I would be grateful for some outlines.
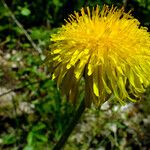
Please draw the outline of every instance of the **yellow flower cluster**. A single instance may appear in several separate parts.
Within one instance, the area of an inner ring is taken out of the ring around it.
[[[70,101],[74,102],[75,101],[81,78],[83,78],[85,82],[85,100],[87,107],[93,102],[97,106],[106,101],[109,96],[112,96],[122,104],[126,98],[133,101],[142,93],[144,92],[146,87],[150,85],[150,33],[147,32],[147,28],[141,27],[138,20],[131,16],[130,12],[126,14],[123,9],[118,9],[113,6],[110,9],[108,6],[104,6],[100,12],[99,6],[90,10],[88,6],[86,9],[81,8],[81,12],[74,12],[74,14],[69,16],[68,20],[66,21],[66,25],[62,26],[57,33],[52,35],[51,38],[52,43],[50,46],[50,50],[47,56],[47,63],[50,64],[50,71],[52,74],[52,78],[56,80],[59,87],[65,94],[69,96]]]

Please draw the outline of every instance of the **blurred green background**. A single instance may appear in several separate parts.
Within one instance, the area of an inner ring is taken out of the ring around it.
[[[0,0],[0,150],[51,150],[57,142],[76,110],[76,107],[72,106],[65,98],[60,95],[55,82],[49,79],[49,75],[47,67],[43,64],[44,54],[50,43],[50,35],[55,32],[64,23],[64,19],[75,10],[78,11],[83,7],[89,6],[92,7],[98,4],[102,7],[104,4],[113,5],[120,7],[124,6],[126,11],[132,10],[132,14],[140,21],[142,26],[146,26],[150,30],[150,0],[67,0],[39,0],[35,1],[25,0],[4,0],[6,1]],[[108,102],[103,105],[99,111],[93,107],[91,109],[87,109],[80,121],[68,140],[64,150],[148,150],[150,146],[150,88],[143,95],[141,102],[135,103],[136,104],[130,103],[125,106],[121,106],[119,104]],[[31,42],[36,43],[36,47],[40,48],[42,52],[38,53],[37,49],[31,44]],[[26,38],[25,32],[31,37],[30,41]],[[17,22],[23,26],[24,30],[19,27],[16,23]],[[81,89],[80,100],[84,94]],[[9,10],[5,4],[5,3],[9,6]]]

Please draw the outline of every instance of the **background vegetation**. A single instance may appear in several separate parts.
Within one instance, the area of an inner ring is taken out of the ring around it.
[[[48,48],[50,35],[58,30],[56,29],[65,23],[63,19],[75,10],[79,10],[88,5],[91,7],[98,4],[101,6],[104,4],[121,6],[125,6],[126,11],[133,9],[133,15],[141,21],[141,25],[146,26],[150,29],[150,0],[75,0],[40,0],[36,1],[24,0],[5,0],[6,6],[3,0],[0,0],[0,150],[51,150],[60,137],[72,116],[75,112],[76,108],[69,104],[65,98],[60,95],[55,83],[49,79],[49,75],[47,67],[43,65],[44,53]],[[130,103],[123,107],[118,104],[113,104],[110,102],[105,103],[100,110],[96,110],[95,108],[87,109],[68,141],[64,149],[67,150],[132,150],[148,150],[150,146],[150,90],[149,88],[146,93],[144,93],[141,102],[134,104]],[[81,90],[81,99],[83,94]],[[33,46],[35,42],[37,46]]]

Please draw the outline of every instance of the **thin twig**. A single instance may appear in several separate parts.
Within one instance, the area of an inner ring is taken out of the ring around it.
[[[0,46],[6,45],[5,44],[9,41],[7,40],[3,41],[0,43]]]
[[[23,32],[31,44],[33,48],[41,54],[42,52],[42,50],[38,47],[37,46],[34,42],[30,36],[21,24],[17,19],[10,9],[9,8],[7,4],[6,4],[4,0],[1,0],[2,3],[5,8],[6,9],[7,9],[11,17],[17,25]]]
[[[37,84],[37,83],[45,81],[50,79],[51,78],[46,78],[46,79],[38,81],[32,82],[29,83],[23,86],[19,86],[11,89],[5,92],[0,94],[0,98],[1,97],[8,94],[12,92],[18,91],[25,88],[26,87],[28,87],[30,85]]]

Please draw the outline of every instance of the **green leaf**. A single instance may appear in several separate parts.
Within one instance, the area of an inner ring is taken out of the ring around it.
[[[32,145],[28,145],[24,147],[23,150],[34,150],[34,147]]]
[[[21,14],[24,16],[29,16],[31,12],[27,7],[23,7],[21,10]]]
[[[8,134],[10,135],[5,135],[3,138],[3,143],[7,145],[12,144],[16,142],[16,136],[13,134]]]
[[[46,125],[40,122],[41,123],[39,123],[35,126],[34,126],[32,130],[34,131],[32,132],[37,132],[38,131],[46,128]]]
[[[28,134],[27,141],[28,145],[32,145],[33,140],[33,136],[34,136],[33,132],[31,132]]]
[[[44,135],[39,134],[35,134],[35,137],[39,140],[43,142],[47,142],[48,140],[48,138]]]

